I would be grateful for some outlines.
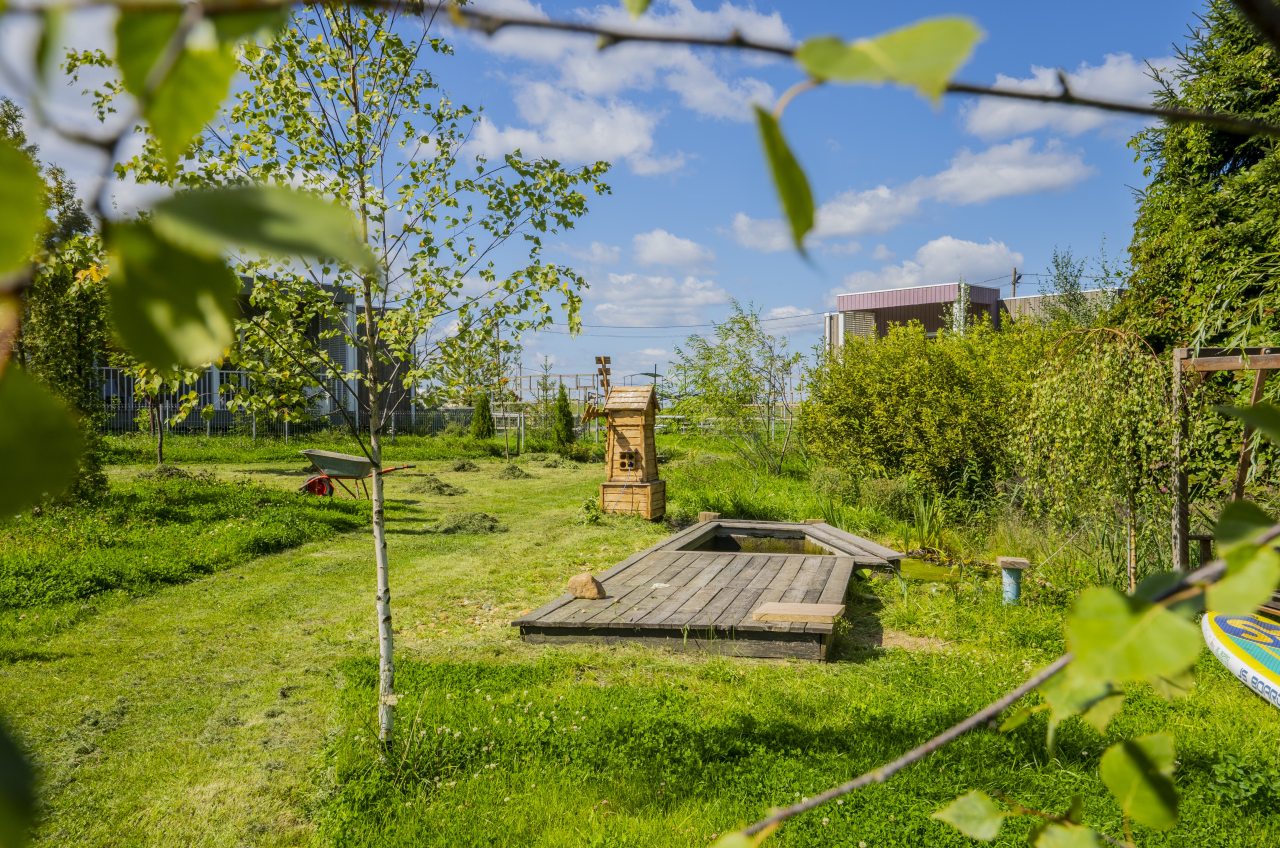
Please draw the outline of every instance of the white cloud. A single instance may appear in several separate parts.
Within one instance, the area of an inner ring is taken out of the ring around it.
[[[692,240],[676,236],[662,228],[645,233],[637,234],[633,240],[633,248],[636,261],[646,266],[661,265],[682,268],[697,268],[706,266],[716,258],[712,250]]]
[[[1026,102],[997,98],[979,98],[964,109],[965,128],[970,132],[985,138],[997,138],[1045,129],[1077,135],[1126,118],[1122,116],[1088,108]],[[1147,63],[1138,60],[1127,53],[1113,53],[1105,56],[1101,65],[1082,64],[1068,76],[1068,84],[1075,94],[1130,103],[1150,104],[1155,85],[1148,75]],[[998,74],[994,86],[1032,92],[1059,92],[1060,86],[1055,68],[1032,66],[1030,76],[1025,79]],[[1148,60],[1153,67],[1171,68],[1176,60],[1167,57]]]
[[[763,252],[778,252],[791,249],[792,244],[791,237],[785,223],[776,219],[754,219],[743,213],[736,213],[732,223],[732,235],[740,245]]]
[[[729,294],[713,281],[686,275],[683,279],[662,275],[633,274],[610,274],[603,286],[592,286],[590,298],[600,301],[593,306],[593,315],[601,323],[619,326],[648,326],[698,323],[707,320],[704,311],[707,307],[726,305],[730,299]]]
[[[824,240],[841,239],[888,232],[917,215],[925,202],[931,201],[963,206],[1000,198],[1067,188],[1095,173],[1076,152],[1067,151],[1056,141],[1049,142],[1042,150],[1037,150],[1032,139],[1023,137],[976,153],[964,148],[954,156],[945,170],[933,175],[921,177],[898,187],[880,186],[865,190],[847,190],[817,207],[814,229],[808,240],[820,246]],[[732,235],[742,246],[763,252],[787,251],[792,246],[785,223],[777,219],[755,219],[738,212],[732,221]],[[850,246],[829,246],[826,252],[853,252]]]
[[[563,248],[565,253],[583,262],[593,265],[609,265],[619,261],[621,254],[621,248],[594,240],[586,249],[567,246]]]
[[[1062,189],[1093,175],[1094,170],[1083,161],[1079,154],[1066,151],[1055,140],[1048,143],[1043,151],[1036,152],[1032,138],[1022,138],[975,153],[965,148],[953,158],[949,168],[929,179],[927,194],[934,199],[956,205],[979,203],[996,198]]]
[[[880,242],[873,250],[872,258],[877,261],[886,262],[892,260],[896,254],[886,245]]]
[[[1013,266],[1023,264],[1023,255],[1010,249],[1005,243],[990,240],[984,244],[955,238],[951,236],[944,236],[933,240],[920,247],[913,258],[896,265],[885,266],[875,271],[859,271],[845,277],[842,292],[870,291],[958,281],[962,279],[973,284],[1009,274]]]
[[[694,52],[691,48],[666,45],[624,43],[601,52],[592,37],[562,33],[503,30],[492,38],[478,37],[479,46],[496,53],[546,64],[555,69],[561,87],[596,96],[620,93],[626,90],[664,88],[676,94],[685,107],[708,117],[746,121],[751,119],[750,104],[771,102],[775,96],[771,85],[750,75],[732,80],[723,71],[735,58]],[[778,12],[766,14],[725,2],[713,10],[700,10],[689,0],[670,0],[656,4],[636,22],[617,4],[606,4],[579,11],[582,17],[592,22],[642,31],[724,34],[736,30],[750,37],[783,44],[792,42],[790,32]],[[546,18],[542,8],[525,0],[498,0],[482,3],[480,7],[531,17]]]
[[[771,308],[764,316],[768,319],[782,319],[810,315],[811,311],[792,305]]]
[[[500,127],[484,118],[479,121],[469,145],[474,152],[494,157],[519,149],[527,155],[544,156],[576,162],[625,160],[635,173],[645,175],[667,172],[681,167],[684,161],[683,154],[654,155],[653,135],[658,117],[624,101],[614,100],[603,102],[570,94],[545,83],[532,83],[522,88],[517,98],[519,113],[529,127]]]

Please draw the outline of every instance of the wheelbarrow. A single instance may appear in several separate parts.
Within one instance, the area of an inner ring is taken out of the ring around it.
[[[370,497],[365,481],[373,475],[373,465],[370,458],[321,450],[305,450],[300,452],[306,456],[318,473],[312,476],[299,488],[300,492],[323,496],[333,496],[335,482],[354,498],[360,498],[358,491],[363,491],[365,498]],[[408,464],[381,469],[383,474],[414,467],[415,465]],[[344,480],[352,481],[352,488],[348,488]]]

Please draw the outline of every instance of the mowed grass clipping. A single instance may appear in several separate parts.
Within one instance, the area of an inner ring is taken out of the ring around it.
[[[45,507],[39,514],[25,514],[0,524],[0,610],[35,607],[85,599],[114,589],[134,595],[145,594],[162,585],[178,583],[259,557],[360,527],[367,521],[368,505],[274,489],[250,482],[220,482],[206,475],[116,481],[97,502]]]

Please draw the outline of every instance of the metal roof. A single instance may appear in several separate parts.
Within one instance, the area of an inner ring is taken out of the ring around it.
[[[948,283],[932,285],[843,294],[837,295],[837,310],[842,312],[853,311],[864,311],[887,308],[933,304],[942,304],[954,302],[958,296],[960,283]],[[970,303],[989,305],[994,304],[1000,299],[999,288],[969,285]]]

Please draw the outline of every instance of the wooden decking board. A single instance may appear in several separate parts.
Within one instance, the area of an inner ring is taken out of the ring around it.
[[[677,552],[658,552],[643,560],[638,562],[604,582],[606,597],[602,599],[577,599],[567,613],[563,608],[545,619],[547,621],[559,621],[569,623],[582,623],[596,617],[610,617],[610,612],[622,605],[629,605],[648,592],[657,575],[675,567],[675,573],[679,573],[678,564],[688,556]]]
[[[578,599],[566,593],[514,622],[527,642],[559,642],[631,643],[683,650],[700,650],[739,656],[825,658],[833,630],[830,622],[752,621],[752,611],[764,603],[842,603],[856,567],[889,568],[901,554],[822,524],[773,523],[716,519],[695,525],[597,575],[606,588],[607,598],[595,600]],[[797,539],[808,538],[836,554],[773,553],[696,550],[710,536],[724,533]]]
[[[599,599],[577,599],[568,607],[562,608],[543,620],[568,624],[584,623],[593,618],[600,616],[610,616],[616,608],[632,603],[637,595],[643,595],[649,583],[644,579],[650,574],[656,574],[670,564],[669,557],[653,557],[634,565],[624,574],[642,582],[633,584],[623,580],[618,575],[605,584],[606,597]]]
[[[711,581],[686,599],[682,605],[660,622],[654,622],[651,617],[645,620],[657,624],[679,626],[689,625],[692,619],[701,612],[723,591],[734,583],[744,569],[750,569],[753,562],[753,556],[739,554],[730,559]],[[749,583],[750,573],[745,581]]]
[[[675,591],[647,615],[637,623],[644,625],[659,625],[668,616],[680,608],[685,601],[709,583],[729,564],[730,560],[710,554],[701,553],[690,568],[691,575],[689,580]]]
[[[645,569],[635,568],[638,579],[634,580],[630,589],[616,598],[613,603],[599,609],[585,621],[591,624],[602,624],[621,619],[637,606],[652,597],[663,597],[660,593],[666,590],[652,588],[654,583],[680,584],[688,575],[688,566],[697,556],[687,552],[656,553],[653,557],[654,567]]]
[[[745,557],[747,561],[742,569],[719,590],[702,608],[691,615],[686,623],[691,628],[722,626],[726,623],[722,618],[728,618],[723,614],[757,578],[761,572],[769,563],[770,556],[756,554]]]

